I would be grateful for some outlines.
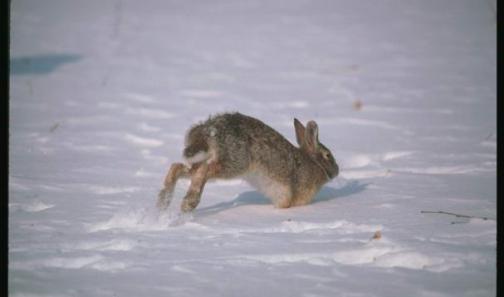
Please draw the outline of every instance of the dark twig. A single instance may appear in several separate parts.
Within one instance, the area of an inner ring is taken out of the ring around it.
[[[484,139],[487,140],[488,140],[494,136],[494,133],[492,132],[488,134],[488,136]]]
[[[51,134],[52,133],[58,128],[60,124],[59,123],[55,123],[50,129]]]
[[[453,213],[449,212],[441,211],[426,211],[422,210],[421,213],[441,214],[451,215],[462,218],[476,218],[486,220],[494,220],[496,219],[486,217],[482,217],[466,215]]]

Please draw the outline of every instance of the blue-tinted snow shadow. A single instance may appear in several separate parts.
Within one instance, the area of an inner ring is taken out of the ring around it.
[[[30,74],[41,75],[50,73],[56,70],[63,65],[76,62],[81,59],[81,55],[69,54],[49,54],[45,55],[40,55],[19,57],[15,57],[10,59],[10,75],[28,75]]]
[[[357,180],[350,180],[344,184],[341,188],[335,188],[326,186],[322,188],[319,192],[315,197],[312,203],[322,202],[345,197],[364,191],[370,183],[362,183]]]
[[[262,205],[271,204],[271,200],[266,197],[257,191],[248,191],[241,194],[233,200],[225,202],[223,202],[196,210],[198,216],[214,215],[222,211],[245,205]],[[344,186],[340,188],[336,188],[325,186],[321,189],[312,202],[312,204],[328,201],[345,197],[364,191],[369,184],[368,183],[364,184],[356,180],[347,181]]]

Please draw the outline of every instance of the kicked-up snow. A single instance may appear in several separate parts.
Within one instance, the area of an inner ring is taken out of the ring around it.
[[[14,297],[37,296],[396,296],[496,296],[496,1],[453,0],[441,1],[310,1],[306,0],[242,1],[98,1],[28,0],[11,2],[9,188],[9,295]],[[340,175],[321,189],[311,205],[277,210],[270,201],[242,180],[215,181],[205,186],[201,203],[192,214],[180,214],[180,202],[190,182],[180,181],[168,212],[160,214],[154,206],[170,163],[181,161],[186,129],[214,113],[236,111],[259,118],[295,143],[293,119],[318,121],[321,142],[331,149],[340,167]]]

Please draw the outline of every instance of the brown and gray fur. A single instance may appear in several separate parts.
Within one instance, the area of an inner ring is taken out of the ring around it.
[[[276,208],[285,208],[308,204],[324,184],[338,175],[339,168],[331,153],[318,139],[318,125],[313,121],[309,121],[305,127],[295,118],[294,123],[297,142],[300,147],[296,147],[275,130],[257,119],[237,113],[224,113],[210,118],[204,122],[194,126],[187,132],[183,154],[188,164],[178,163],[172,164],[166,176],[164,183],[164,188],[160,191],[157,205],[160,210],[166,209],[170,204],[177,179],[182,177],[191,179],[191,184],[183,200],[181,208],[183,212],[190,212],[198,205],[206,182],[213,179],[227,179],[239,177],[243,178],[265,195],[271,199]]]

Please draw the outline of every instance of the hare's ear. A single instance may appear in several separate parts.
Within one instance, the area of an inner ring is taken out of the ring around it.
[[[295,129],[296,137],[297,142],[300,147],[304,147],[305,145],[305,128],[298,119],[295,118],[294,121],[294,125]]]
[[[310,121],[307,123],[306,130],[305,139],[306,147],[307,147],[309,151],[314,152],[318,149],[318,126],[315,121]]]

